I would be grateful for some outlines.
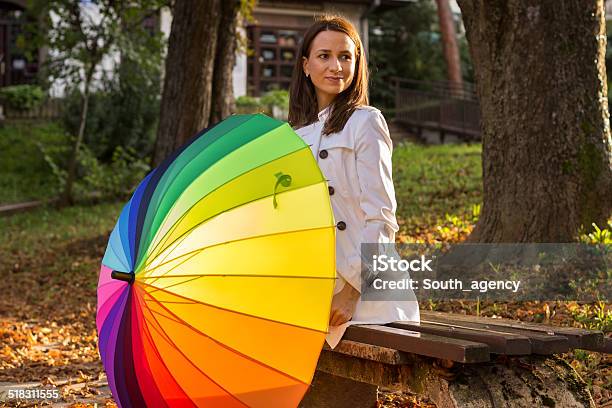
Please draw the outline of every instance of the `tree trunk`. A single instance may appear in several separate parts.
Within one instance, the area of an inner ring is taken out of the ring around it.
[[[455,85],[457,89],[461,89],[462,81],[461,66],[459,50],[457,43],[455,26],[451,9],[449,4],[449,0],[436,0],[440,27],[442,38],[443,49],[446,63],[448,80]]]
[[[211,109],[210,123],[216,123],[224,119],[234,111],[234,107],[233,82],[232,77],[237,45],[238,12],[240,8],[240,0],[224,0],[222,7],[222,15],[219,27],[217,50],[215,58],[215,66],[212,85],[213,89],[212,94],[213,97]]]
[[[606,42],[604,12],[604,0],[568,0],[528,2],[513,0],[459,0],[475,70],[482,122],[484,202],[481,217],[470,239],[475,242],[574,242],[581,226],[588,228],[594,223],[603,227],[612,211],[612,144],[609,125],[605,63]]]
[[[68,164],[66,180],[63,193],[60,201],[60,205],[70,205],[74,204],[73,187],[77,169],[80,146],[84,137],[88,112],[91,83],[95,69],[96,64],[92,64],[92,66],[86,74],[84,85],[84,92],[82,98],[81,110],[78,133],[74,142]]]
[[[172,23],[165,68],[165,78],[160,111],[160,118],[156,143],[153,158],[153,165],[157,166],[169,155],[197,132],[208,125],[212,96],[212,85],[218,30],[221,12],[221,0],[205,0],[194,2],[187,0],[175,0]]]

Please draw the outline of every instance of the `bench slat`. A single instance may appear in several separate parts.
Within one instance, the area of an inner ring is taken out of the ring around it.
[[[612,338],[604,338],[602,345],[599,347],[594,347],[588,350],[604,353],[612,354]]]
[[[450,338],[389,327],[376,325],[348,326],[343,339],[390,348],[405,352],[413,353],[430,357],[445,359],[463,363],[474,363],[490,361],[489,346],[485,344],[466,340]]]
[[[454,319],[453,317],[437,316],[421,313],[421,322],[444,323],[463,328],[468,328],[483,329],[492,332],[507,333],[521,335],[527,337],[531,344],[531,354],[537,354],[548,355],[567,352],[570,348],[568,339],[564,336],[542,332],[495,325],[473,321],[470,320],[471,316],[466,316],[468,319]]]
[[[421,322],[420,325],[413,322],[395,322],[387,325],[387,326],[427,333],[441,336],[467,340],[487,344],[491,353],[511,355],[526,355],[531,354],[531,344],[529,338],[519,335],[508,333],[491,332],[486,330],[470,328],[458,327],[450,324]]]
[[[339,353],[359,358],[378,362],[391,365],[398,365],[407,364],[410,360],[409,355],[394,349],[347,340],[342,339],[333,350],[333,352]],[[323,350],[332,351],[328,344],[324,343]]]
[[[438,321],[438,319],[444,319],[445,322],[449,320],[474,322],[488,325],[492,327],[505,327],[530,331],[566,337],[570,348],[579,348],[589,350],[595,350],[602,346],[604,337],[602,331],[591,331],[578,328],[560,327],[547,324],[540,324],[516,321],[508,319],[489,318],[485,317],[469,316],[457,314],[427,311],[421,311],[421,316],[422,320]]]

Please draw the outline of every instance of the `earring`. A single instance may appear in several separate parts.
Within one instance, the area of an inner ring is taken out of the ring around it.
[[[308,77],[309,79],[309,74],[307,73],[305,73],[307,79]]]

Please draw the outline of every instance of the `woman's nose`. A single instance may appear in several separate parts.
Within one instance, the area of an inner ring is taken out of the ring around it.
[[[331,58],[330,61],[331,67],[330,65],[330,70],[334,71],[335,72],[340,71],[342,70],[342,66],[338,58]]]

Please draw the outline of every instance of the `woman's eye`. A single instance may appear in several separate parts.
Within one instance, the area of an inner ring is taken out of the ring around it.
[[[345,60],[350,60],[351,58],[351,57],[347,55],[343,55],[342,58]]]
[[[323,59],[326,59],[327,57],[327,55],[325,54],[321,54],[319,57]]]

